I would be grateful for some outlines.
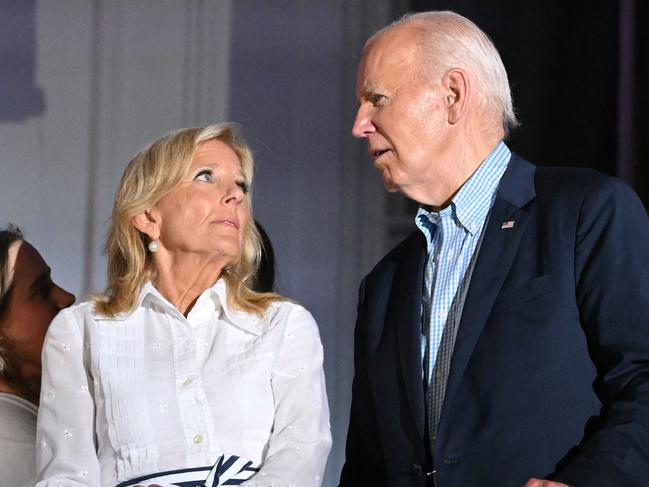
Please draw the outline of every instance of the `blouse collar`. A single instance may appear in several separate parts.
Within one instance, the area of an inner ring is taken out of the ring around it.
[[[221,277],[212,287],[205,290],[198,298],[188,317],[193,315],[214,312],[223,320],[234,326],[257,336],[262,334],[266,320],[256,314],[234,309],[228,305],[226,283]],[[150,281],[144,284],[136,302],[135,311],[126,313],[120,313],[111,318],[97,316],[96,319],[124,321],[129,318],[132,314],[145,305],[145,301],[154,301],[161,305],[169,312],[184,320],[188,319],[156,289]]]

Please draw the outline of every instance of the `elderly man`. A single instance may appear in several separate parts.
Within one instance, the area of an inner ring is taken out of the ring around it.
[[[516,125],[505,67],[489,38],[469,20],[450,12],[429,12],[405,17],[377,33],[366,44],[358,71],[357,90],[359,106],[352,134],[366,141],[369,153],[388,190],[399,192],[420,204],[416,230],[382,260],[362,282],[355,337],[355,373],[346,460],[339,486],[536,487],[545,486],[612,487],[649,485],[649,224],[645,210],[633,192],[621,182],[590,170],[535,167],[510,151],[502,141],[509,128]]]

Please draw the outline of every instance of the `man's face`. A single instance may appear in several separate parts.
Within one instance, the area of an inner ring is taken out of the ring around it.
[[[441,83],[432,81],[426,74],[421,54],[417,48],[409,30],[401,27],[375,38],[365,49],[357,74],[356,94],[359,101],[359,106],[352,132],[355,137],[365,139],[375,166],[382,175],[386,189],[393,192],[397,191],[420,203],[441,207],[457,189],[450,156],[450,139],[445,92]]]

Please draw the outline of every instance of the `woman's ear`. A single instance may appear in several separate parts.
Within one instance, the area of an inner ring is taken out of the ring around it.
[[[136,229],[142,233],[148,236],[150,240],[155,240],[159,238],[159,233],[158,224],[152,214],[150,210],[145,210],[145,211],[136,215],[133,219],[133,224]]]

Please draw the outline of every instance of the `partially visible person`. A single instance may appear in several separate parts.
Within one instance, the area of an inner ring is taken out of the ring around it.
[[[118,188],[106,245],[108,256],[108,292],[59,314],[49,329],[43,352],[43,386],[38,420],[37,487],[169,485],[319,486],[331,443],[328,406],[323,371],[323,352],[316,323],[308,311],[274,293],[256,293],[250,287],[261,253],[259,238],[251,216],[252,156],[246,144],[227,123],[200,128],[185,129],[163,136],[134,157],[126,169]]]
[[[255,224],[260,237],[261,245],[261,254],[258,268],[252,283],[252,289],[257,292],[273,292],[274,288],[275,272],[275,256],[271,240],[263,226],[255,219]]]
[[[3,487],[34,486],[35,473],[36,422],[41,380],[41,351],[48,326],[59,311],[73,303],[75,297],[52,282],[50,269],[36,249],[23,239],[21,232],[12,225],[0,231],[0,483]]]

